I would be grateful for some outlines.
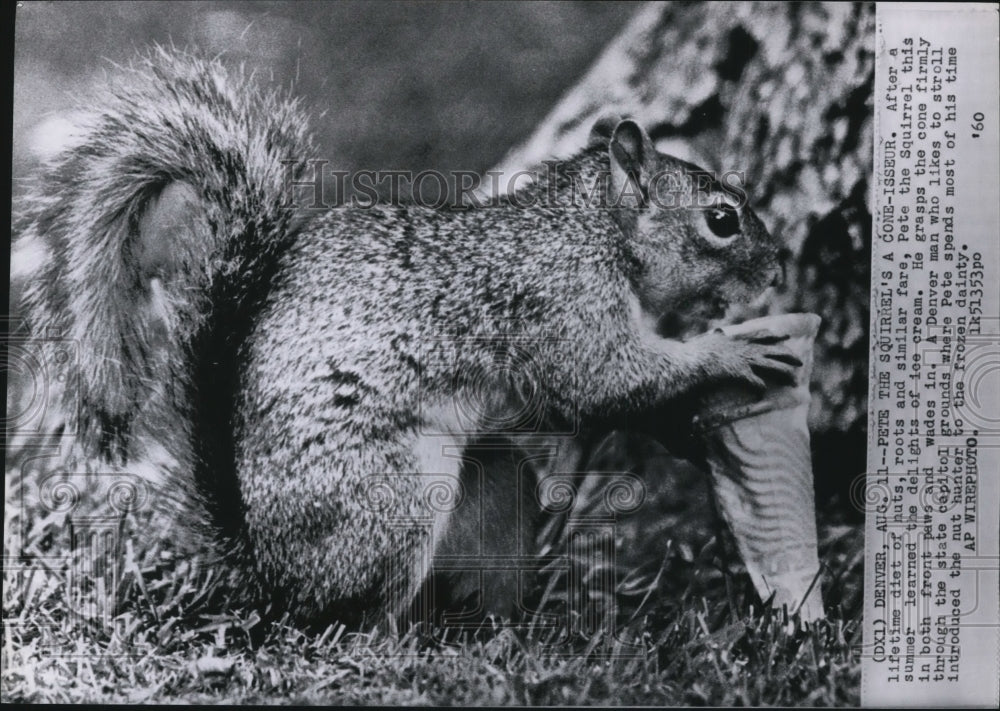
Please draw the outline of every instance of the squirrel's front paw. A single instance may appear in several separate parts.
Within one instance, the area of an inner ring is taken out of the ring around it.
[[[723,373],[746,382],[761,390],[767,389],[767,381],[783,385],[794,384],[797,377],[797,368],[802,367],[802,361],[787,347],[781,343],[789,339],[787,335],[778,336],[768,332],[760,331],[736,335],[728,335],[718,330],[704,336],[704,338],[718,341],[718,353],[722,362]]]

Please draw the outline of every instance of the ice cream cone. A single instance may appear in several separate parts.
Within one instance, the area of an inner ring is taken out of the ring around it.
[[[763,395],[738,382],[718,386],[701,399],[695,418],[695,432],[703,440],[705,456],[721,513],[731,527],[737,546],[759,595],[765,600],[772,597],[775,608],[787,605],[789,612],[799,612],[806,622],[823,617],[823,605],[820,591],[814,492],[807,416],[810,402],[809,383],[812,366],[812,349],[821,318],[813,314],[788,314],[757,319],[721,329],[729,335],[764,333],[789,336],[785,343],[802,362],[795,384],[771,387]]]

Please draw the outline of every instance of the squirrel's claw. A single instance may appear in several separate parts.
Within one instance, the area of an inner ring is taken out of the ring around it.
[[[755,331],[750,333],[734,335],[733,337],[742,340],[762,345],[774,345],[786,341],[791,337],[787,334],[777,335],[767,331]]]
[[[783,385],[795,384],[797,377],[797,368],[802,365],[801,361],[791,354],[775,353],[768,354],[761,360],[751,365],[752,370],[763,375],[768,379]]]
[[[798,357],[790,353],[776,353],[774,354],[769,354],[767,357],[773,360],[788,364],[789,366],[800,367],[804,364]]]

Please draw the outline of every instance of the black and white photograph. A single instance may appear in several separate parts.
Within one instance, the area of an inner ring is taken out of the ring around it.
[[[10,303],[3,340],[6,384],[3,633],[1,695],[5,703],[612,706],[857,706],[869,703],[991,704],[1000,645],[997,530],[1000,484],[1000,276],[997,203],[997,5],[890,11],[872,2],[155,1],[18,2],[14,16]]]

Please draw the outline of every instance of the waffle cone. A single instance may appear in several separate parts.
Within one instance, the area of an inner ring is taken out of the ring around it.
[[[738,548],[760,597],[765,600],[772,597],[775,608],[786,604],[790,612],[799,611],[806,622],[823,617],[823,607],[818,577],[819,567],[810,441],[807,423],[813,344],[821,319],[813,314],[790,314],[757,319],[722,329],[731,335],[765,332],[789,337],[785,343],[802,362],[795,384],[772,387],[762,395],[738,383],[722,385],[703,396],[695,417],[695,431],[702,440],[712,483],[721,512],[732,530]]]

